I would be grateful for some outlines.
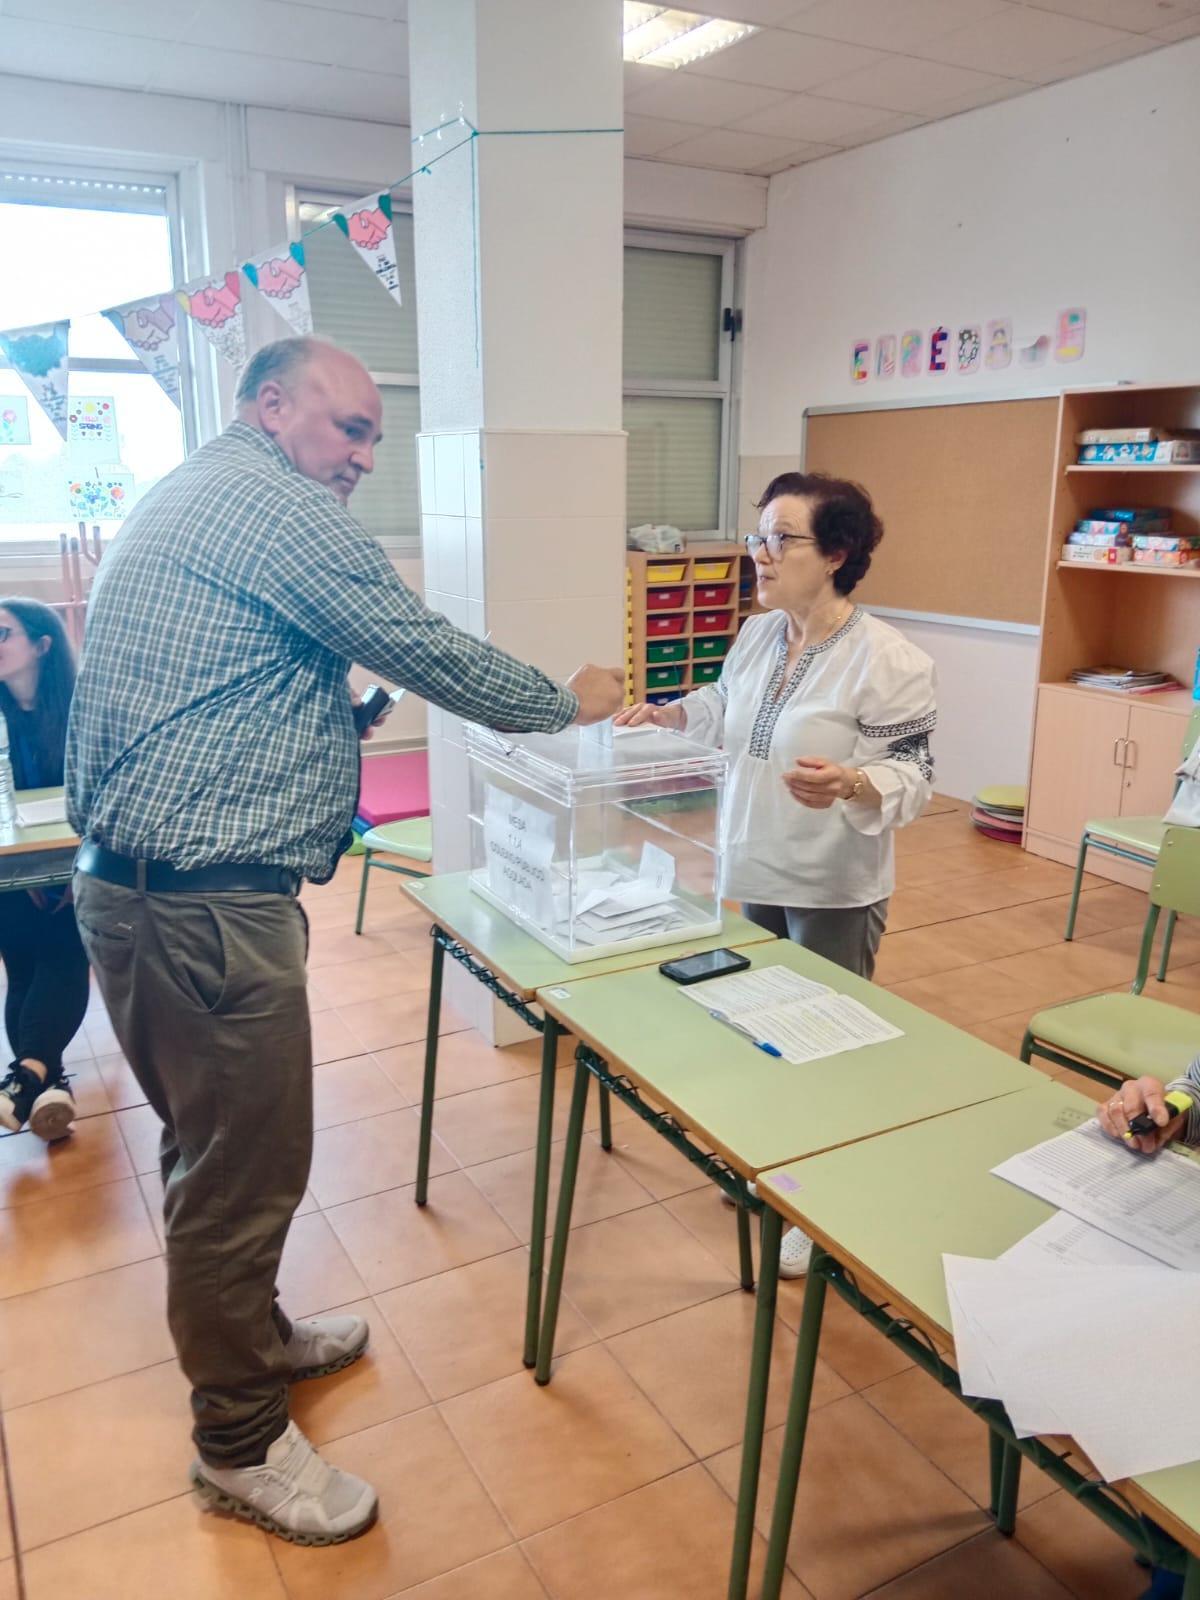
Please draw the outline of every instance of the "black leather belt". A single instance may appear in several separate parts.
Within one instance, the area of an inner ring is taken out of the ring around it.
[[[113,852],[91,841],[84,841],[77,854],[74,867],[79,871],[116,885],[149,893],[207,893],[230,892],[276,893],[292,896],[298,894],[301,878],[296,871],[284,867],[258,864],[219,863],[196,869],[181,870],[166,862],[130,858]]]

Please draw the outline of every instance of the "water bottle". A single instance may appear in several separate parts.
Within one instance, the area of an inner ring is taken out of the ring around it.
[[[5,716],[0,711],[0,828],[10,829],[14,826],[16,819],[15,786],[10,757],[8,725]]]

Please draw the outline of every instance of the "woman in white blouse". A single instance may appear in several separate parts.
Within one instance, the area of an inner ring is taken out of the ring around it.
[[[786,473],[771,481],[760,503],[759,532],[745,541],[756,566],[758,600],[767,614],[749,617],[727,657],[719,680],[668,706],[637,705],[618,715],[617,723],[656,722],[723,748],[731,758],[722,821],[726,894],[741,900],[747,917],[868,979],[872,976],[894,881],[892,830],[919,817],[932,792],[933,767],[928,740],[936,721],[934,663],[895,629],[862,611],[849,597],[865,574],[883,531],[867,494],[854,484],[816,474]],[[794,1229],[785,1239],[781,1270],[795,1277],[807,1269],[808,1241]]]

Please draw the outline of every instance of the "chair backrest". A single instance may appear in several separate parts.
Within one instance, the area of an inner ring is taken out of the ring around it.
[[[1161,848],[1152,874],[1150,900],[1156,906],[1188,916],[1200,916],[1200,829],[1187,827],[1168,827],[1165,831]]]
[[[1189,717],[1182,748],[1182,759],[1186,760],[1191,755],[1200,735],[1200,701],[1196,701]]]

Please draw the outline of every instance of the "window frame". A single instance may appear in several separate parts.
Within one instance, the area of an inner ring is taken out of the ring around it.
[[[116,167],[62,157],[53,161],[27,158],[18,147],[0,145],[0,165],[34,176],[53,178],[84,178],[99,182],[150,186],[162,189],[171,261],[171,280],[160,292],[171,292],[186,280],[182,215],[176,172]],[[182,433],[185,459],[200,443],[200,423],[194,364],[186,318],[180,317],[178,343]],[[133,375],[154,386],[158,382],[131,350],[129,358],[68,357],[68,376]],[[7,539],[0,536],[0,553],[5,557],[42,557],[59,552],[58,537]],[[92,210],[123,210],[119,205],[104,205],[102,196]],[[0,353],[0,374],[14,371]],[[69,535],[76,530],[69,517],[61,532]]]
[[[712,380],[663,380],[622,378],[622,398],[654,397],[719,399],[721,405],[717,508],[719,525],[716,529],[688,531],[688,538],[693,541],[720,541],[728,538],[736,516],[737,475],[732,459],[737,408],[735,386],[739,370],[734,341],[720,324],[716,330],[718,357],[718,376]],[[728,237],[626,227],[623,243],[625,247],[713,255],[721,258],[720,315],[738,305],[739,271],[738,240]]]
[[[327,186],[290,182],[286,186],[285,199],[288,236],[293,243],[302,237],[304,229],[300,216],[300,205],[305,204],[339,209],[362,198],[364,191],[361,187],[353,191]],[[397,534],[384,537],[375,536],[375,541],[389,558],[408,560],[422,560],[422,544],[419,518],[414,534]],[[369,368],[370,376],[380,389],[411,389],[416,392],[419,406],[420,386],[420,372],[402,372]],[[410,192],[402,189],[392,193],[393,214],[411,217],[413,210]],[[416,452],[416,437],[414,433],[413,447]]]

